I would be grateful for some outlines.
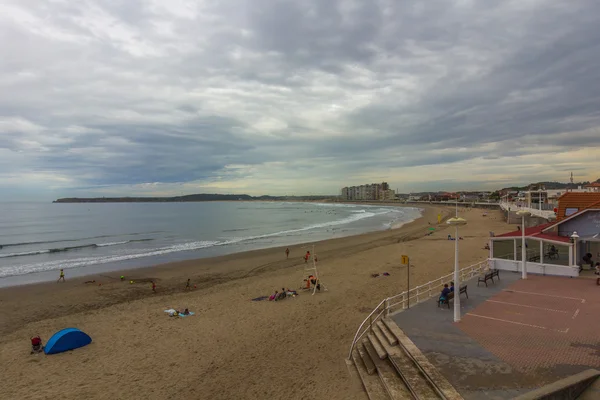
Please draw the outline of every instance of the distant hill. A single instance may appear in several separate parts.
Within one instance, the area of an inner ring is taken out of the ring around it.
[[[314,196],[270,196],[266,195],[257,197],[244,194],[194,194],[190,195],[169,197],[110,197],[88,198],[59,198],[52,203],[121,203],[144,202],[191,202],[214,201],[299,201],[322,200],[332,200],[338,197],[334,195]]]
[[[575,189],[581,186],[587,185],[592,182],[587,181],[582,182],[572,183],[552,182],[542,182],[534,183],[524,186],[520,186],[522,187],[517,186],[509,187],[501,189],[501,191],[506,190],[516,191],[519,190],[528,190],[530,186],[534,185],[535,186],[543,186],[546,190],[563,189]],[[600,179],[596,179],[595,183],[600,183]]]

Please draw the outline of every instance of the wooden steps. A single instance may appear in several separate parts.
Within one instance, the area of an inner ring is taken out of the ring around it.
[[[461,396],[428,360],[414,344],[394,322],[387,317],[373,325],[371,330],[362,341],[356,344],[352,357],[362,383],[370,399],[401,400],[405,399],[428,400],[440,399],[449,400],[462,400]]]

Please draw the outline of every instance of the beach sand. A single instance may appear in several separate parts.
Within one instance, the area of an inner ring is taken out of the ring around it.
[[[426,282],[453,271],[454,242],[445,239],[454,231],[445,224],[436,224],[439,211],[446,217],[454,213],[452,208],[425,206],[424,217],[396,229],[315,243],[320,276],[328,291],[312,295],[303,292],[297,297],[278,302],[254,302],[249,299],[269,295],[282,287],[299,289],[308,274],[302,256],[313,244],[290,246],[290,258],[286,260],[283,248],[261,250],[209,259],[194,260],[123,272],[127,279],[122,283],[117,272],[112,277],[98,276],[70,280],[66,270],[67,283],[47,283],[0,289],[0,296],[0,392],[3,399],[366,399],[365,395],[349,375],[345,360],[356,329],[369,312],[384,298],[407,289],[406,267],[400,265],[400,256],[405,253],[411,257],[411,286]],[[459,210],[470,223],[461,229],[460,256],[461,268],[485,259],[489,252],[483,248],[491,231],[502,232],[512,230],[503,220],[500,211]],[[92,345],[73,351],[54,355],[30,354],[30,337],[39,334],[45,343],[54,332],[67,327],[78,327],[93,338]],[[186,318],[169,318],[164,309],[186,307],[197,314]],[[186,279],[190,277],[196,289],[185,292]],[[149,280],[156,280],[157,294],[153,294]],[[372,278],[370,274],[387,272],[391,275]],[[437,228],[433,235],[425,236],[432,225]]]

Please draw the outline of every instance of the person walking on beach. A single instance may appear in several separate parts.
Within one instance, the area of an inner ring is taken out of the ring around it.
[[[152,281],[152,290],[155,294],[156,292],[156,285],[154,281]]]
[[[289,255],[290,251],[289,248],[286,248],[285,252],[286,254],[286,259],[290,258],[289,257]]]
[[[65,282],[64,270],[62,269],[60,269],[60,275],[58,281],[57,279],[57,283],[61,281],[62,279],[62,282]]]
[[[305,258],[305,263],[307,263],[310,257],[310,251],[307,251],[304,258]]]
[[[191,290],[190,282],[190,278],[188,278],[187,281],[185,290],[188,291],[186,290]]]

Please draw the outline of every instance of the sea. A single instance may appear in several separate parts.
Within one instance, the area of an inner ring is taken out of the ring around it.
[[[357,204],[295,202],[232,202],[143,203],[0,203],[0,287],[55,280],[62,267],[67,278],[95,274],[107,274],[121,270],[154,265],[174,261],[217,256],[258,249],[293,245],[389,229],[420,218],[421,210],[417,208]]]

